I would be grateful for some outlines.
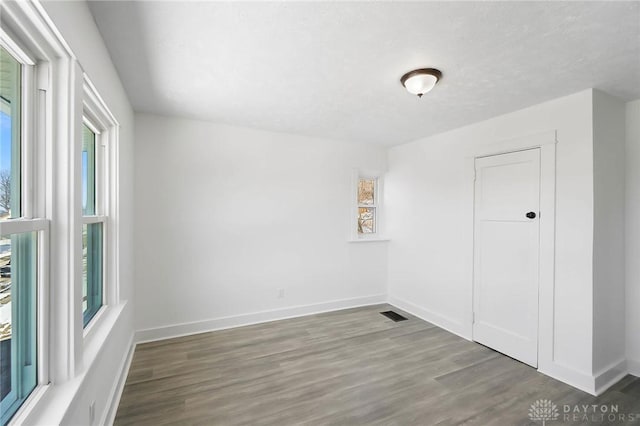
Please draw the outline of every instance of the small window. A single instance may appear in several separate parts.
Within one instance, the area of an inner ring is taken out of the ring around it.
[[[377,179],[371,178],[360,178],[358,181],[358,234],[376,234],[376,211],[377,207],[376,182]]]
[[[375,234],[377,231],[377,210],[378,206],[377,199],[377,178],[364,178],[360,177],[358,180],[357,197],[358,210],[357,225],[357,231],[359,235]]]
[[[99,184],[102,170],[97,142],[97,135],[90,127],[85,124],[83,130],[81,160],[81,175],[83,223],[82,228],[82,279],[83,297],[82,301],[83,317],[83,324],[85,328],[103,305],[103,271],[104,267],[103,244],[103,232],[105,216],[100,214],[99,191]]]

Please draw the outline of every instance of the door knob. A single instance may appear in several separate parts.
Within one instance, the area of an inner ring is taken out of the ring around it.
[[[526,212],[526,217],[530,219],[532,219],[536,218],[536,213],[534,212],[528,212],[527,214]]]

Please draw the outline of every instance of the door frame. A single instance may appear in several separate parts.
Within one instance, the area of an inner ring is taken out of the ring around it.
[[[492,144],[476,147],[470,150],[465,157],[465,169],[468,173],[469,189],[469,205],[471,220],[470,229],[472,233],[473,242],[470,253],[471,259],[470,295],[465,310],[468,316],[466,323],[466,333],[473,341],[473,327],[475,279],[474,260],[476,243],[475,238],[475,159],[479,158],[538,148],[540,149],[540,205],[539,224],[540,228],[538,329],[538,371],[544,370],[553,363],[554,351],[555,250],[556,158],[557,132],[554,130],[546,132],[497,142]]]

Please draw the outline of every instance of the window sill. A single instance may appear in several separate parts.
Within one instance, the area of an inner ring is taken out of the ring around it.
[[[127,302],[127,300],[119,304],[103,306],[97,313],[85,329],[83,334],[84,340],[84,349],[83,360],[86,366],[93,362],[95,356],[100,350],[102,345],[108,338]]]
[[[105,312],[111,307],[108,305],[102,305],[98,310],[93,317],[89,322],[83,329],[83,338],[86,339],[92,332],[95,328],[99,328],[103,320],[101,319],[105,316]]]
[[[95,368],[94,363],[119,319],[128,301],[124,301],[116,305],[107,305],[96,314],[95,320],[100,313],[100,318],[85,336],[82,363],[82,367],[70,378],[59,384],[42,385],[38,394],[34,391],[31,396],[32,402],[28,400],[9,423],[10,426],[25,424],[62,424],[68,409],[74,402],[86,378],[87,373]]]
[[[355,243],[376,242],[387,242],[391,240],[388,238],[378,237],[376,238],[359,238],[355,239],[353,238],[347,241],[350,243]]]
[[[26,400],[7,424],[7,426],[20,425],[24,423],[33,410],[37,407],[41,400],[45,399],[50,386],[49,383],[45,385],[37,385],[36,387],[27,398]]]

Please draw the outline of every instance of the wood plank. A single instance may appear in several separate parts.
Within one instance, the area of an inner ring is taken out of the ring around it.
[[[286,425],[294,424],[331,425],[479,424],[483,425],[534,424],[528,418],[528,409],[537,399],[551,399],[557,404],[619,403],[621,412],[640,412],[640,379],[629,376],[598,399],[541,374],[534,369],[483,346],[468,341],[388,305],[379,305],[333,312],[142,344],[137,347],[115,421],[116,425]],[[378,313],[392,309],[410,319],[396,323]]]

